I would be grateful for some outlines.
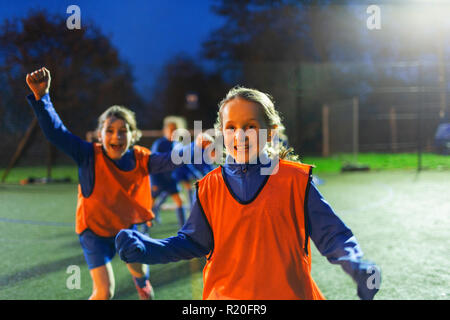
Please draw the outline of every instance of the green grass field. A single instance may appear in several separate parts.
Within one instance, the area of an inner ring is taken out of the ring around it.
[[[2,205],[0,212],[0,241],[1,245],[0,256],[0,300],[5,299],[86,299],[91,293],[92,285],[87,267],[74,228],[74,211],[76,207],[76,184],[25,185],[10,185],[0,185],[0,201]],[[164,265],[151,266],[151,280],[156,290],[158,299],[201,299],[201,282],[202,259],[191,260]],[[137,299],[137,293],[124,263],[116,256],[112,262],[116,280],[116,299]],[[156,238],[165,238],[177,232],[177,224],[175,213],[169,210],[162,213],[163,224],[152,227],[152,236]],[[66,282],[71,274],[67,273],[67,268],[72,265],[79,266],[81,271],[81,289],[67,289]]]
[[[380,171],[387,170],[417,170],[418,164],[418,155],[414,153],[398,153],[394,154],[378,153],[360,153],[357,157],[357,164],[366,165],[370,167],[370,170]],[[315,173],[328,173],[339,172],[342,166],[355,161],[353,154],[337,154],[330,157],[310,157],[308,156],[302,157],[302,162],[308,163],[316,165]],[[428,153],[422,153],[422,170],[450,170],[450,156]]]
[[[372,171],[395,170],[417,170],[418,156],[414,153],[400,153],[394,154],[372,153],[360,153],[356,161],[360,164],[368,165]],[[309,156],[301,157],[302,162],[315,165],[314,173],[335,173],[340,172],[342,166],[348,163],[354,162],[354,158],[353,154],[339,154],[329,157],[313,157]],[[21,180],[31,177],[45,177],[47,170],[45,166],[34,166],[32,167],[17,167],[10,171],[5,181],[7,183],[17,183]],[[430,153],[424,153],[422,156],[422,166],[423,170],[450,170],[450,156],[441,155]],[[68,177],[73,181],[78,181],[78,174],[76,166],[66,165],[60,165],[52,167],[52,178],[59,179]],[[0,168],[0,175],[2,177],[5,169]]]
[[[382,286],[375,299],[450,299],[450,262],[448,258],[450,214],[450,202],[447,194],[450,189],[450,170],[427,170],[417,173],[413,170],[387,170],[359,173],[343,173],[321,171],[319,162],[314,162],[318,166],[316,172],[324,182],[319,189],[341,218],[353,231],[359,241],[366,258],[375,262],[382,268]],[[91,293],[92,285],[74,227],[77,184],[20,185],[11,181],[6,184],[0,184],[0,299],[87,299]],[[203,259],[151,266],[151,280],[154,286],[157,299],[201,299]],[[352,281],[338,266],[330,264],[312,245],[313,262],[312,271],[314,279],[328,299],[356,299],[356,288]],[[115,299],[137,299],[137,294],[126,267],[116,255],[113,261],[116,284]],[[175,213],[169,210],[162,212],[163,224],[152,227],[150,236],[162,238],[176,234],[177,228]],[[69,276],[66,269],[72,265],[79,266],[81,271],[81,289],[67,289],[66,282]],[[30,169],[19,168],[12,171],[9,179],[17,181],[30,175]],[[55,168],[55,177],[76,174],[76,169],[67,167]],[[40,176],[39,168],[32,170],[34,176]]]

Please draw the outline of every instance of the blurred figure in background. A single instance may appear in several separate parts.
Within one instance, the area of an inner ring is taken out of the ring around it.
[[[170,195],[176,206],[176,212],[180,228],[185,224],[185,211],[183,205],[183,201],[180,195],[181,190],[171,171],[171,172],[160,173],[151,175],[152,193],[152,197],[155,199],[153,207],[156,222],[161,223],[160,210],[162,205]],[[169,116],[163,119],[163,136],[154,142],[151,148],[152,153],[171,152],[177,143],[178,142],[173,140],[175,130],[180,129],[185,127],[184,123],[186,123],[182,117]],[[144,226],[144,233],[148,232],[148,227]]]

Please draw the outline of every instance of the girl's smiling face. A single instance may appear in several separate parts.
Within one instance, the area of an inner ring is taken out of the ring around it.
[[[261,129],[267,130],[268,128],[260,111],[261,107],[256,103],[240,98],[235,98],[226,103],[223,107],[222,112],[222,118],[224,142],[227,153],[232,156],[237,163],[248,163],[255,160],[264,146],[266,141],[260,141],[259,134]],[[269,139],[270,134],[266,135]]]
[[[122,119],[118,118],[114,116],[110,116],[105,120],[101,130],[98,134],[101,142],[106,153],[111,159],[116,160],[120,159],[126,152],[129,148],[131,144],[132,138],[132,133],[127,122]]]

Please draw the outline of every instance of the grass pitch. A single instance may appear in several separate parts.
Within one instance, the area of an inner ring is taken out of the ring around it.
[[[359,241],[366,258],[376,262],[382,269],[382,285],[375,299],[449,299],[450,262],[448,258],[450,214],[450,202],[448,198],[450,187],[450,171],[424,171],[418,174],[414,170],[357,173],[317,173],[324,184],[317,186],[335,211],[352,230]],[[74,228],[77,188],[76,184],[22,185],[9,183],[0,185],[0,299],[88,299],[92,289],[91,279]],[[155,289],[157,299],[201,299],[203,258],[189,261],[151,266],[151,280]],[[357,299],[355,285],[339,266],[332,265],[312,247],[313,260],[312,275],[327,299]],[[116,256],[112,262],[116,281],[115,299],[137,299],[137,294],[125,264]],[[162,223],[151,228],[151,237],[162,238],[175,235],[178,228],[175,214],[171,209],[162,212]],[[68,266],[79,266],[81,273],[81,289],[68,289],[67,282],[69,277]]]

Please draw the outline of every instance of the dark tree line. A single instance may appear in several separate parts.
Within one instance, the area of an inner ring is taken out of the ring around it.
[[[21,137],[34,117],[32,111],[25,98],[30,92],[25,85],[25,75],[43,66],[47,67],[52,73],[51,97],[55,107],[66,126],[75,134],[83,138],[86,132],[95,128],[98,116],[109,106],[115,104],[122,104],[139,113],[143,113],[144,103],[135,90],[130,66],[119,58],[118,50],[113,47],[108,38],[94,25],[89,25],[79,30],[69,30],[66,26],[65,17],[49,15],[47,12],[37,11],[22,19],[13,19],[4,21],[0,29],[0,64],[1,72],[0,81],[1,85],[0,104],[0,128],[3,135],[9,137],[6,147],[5,145],[3,162],[7,161]],[[33,141],[33,149],[42,148],[45,141],[39,129],[36,137]],[[51,154],[54,150],[50,147]]]
[[[405,103],[411,100],[410,91],[412,87],[427,86],[446,90],[446,65],[450,60],[450,35],[448,23],[439,18],[439,11],[448,10],[450,6],[419,4],[382,3],[382,29],[373,31],[368,29],[366,22],[369,16],[366,11],[370,3],[361,1],[291,0],[215,0],[211,9],[225,20],[224,25],[211,33],[210,37],[204,42],[203,56],[214,61],[220,73],[228,83],[250,86],[271,93],[275,98],[279,109],[285,117],[285,123],[290,142],[300,152],[319,152],[321,145],[321,108],[322,104],[357,97],[366,105],[360,112],[369,112],[378,105]],[[439,103],[447,110],[445,96],[441,95]],[[383,93],[385,89],[398,91],[394,94]],[[433,96],[438,99],[438,92]]]
[[[169,115],[176,115],[184,117],[186,119],[188,127],[192,129],[194,120],[201,120],[204,129],[212,128],[217,116],[217,106],[219,101],[225,94],[229,88],[223,79],[220,73],[216,71],[207,72],[203,66],[191,57],[181,54],[171,59],[163,68],[157,80],[157,85],[155,89],[153,99],[157,112],[154,113],[160,116],[159,125],[162,125],[162,117]],[[193,94],[197,97],[198,101],[194,107],[188,106],[187,95]]]
[[[295,0],[212,0],[211,10],[223,19],[224,24],[212,32],[204,41],[200,57],[192,57],[181,54],[172,57],[162,69],[156,81],[156,87],[148,101],[139,96],[135,90],[130,66],[119,58],[117,50],[95,25],[86,25],[80,30],[68,30],[65,25],[65,17],[51,16],[44,12],[34,12],[25,18],[5,21],[0,30],[0,131],[17,137],[25,131],[33,116],[24,98],[28,93],[24,81],[24,74],[44,65],[52,71],[52,98],[58,111],[69,129],[80,136],[94,128],[97,117],[105,108],[113,104],[123,104],[137,112],[141,129],[159,129],[164,116],[174,114],[184,116],[190,128],[195,120],[202,120],[205,126],[211,127],[216,119],[217,104],[231,86],[238,85],[253,87],[272,94],[284,119],[290,143],[298,153],[321,151],[321,108],[323,104],[358,96],[368,107],[411,100],[402,93],[394,95],[380,94],[379,88],[399,88],[417,85],[420,75],[417,67],[398,69],[394,64],[398,62],[412,63],[426,59],[436,62],[435,67],[423,71],[423,80],[431,86],[443,85],[435,79],[446,75],[442,67],[450,59],[448,29],[434,29],[425,23],[417,23],[421,8],[411,11],[400,5],[383,7],[382,31],[371,31],[366,28],[366,4],[357,1]],[[197,108],[188,108],[186,98],[190,92],[198,96]],[[440,26],[438,20],[433,27]]]

